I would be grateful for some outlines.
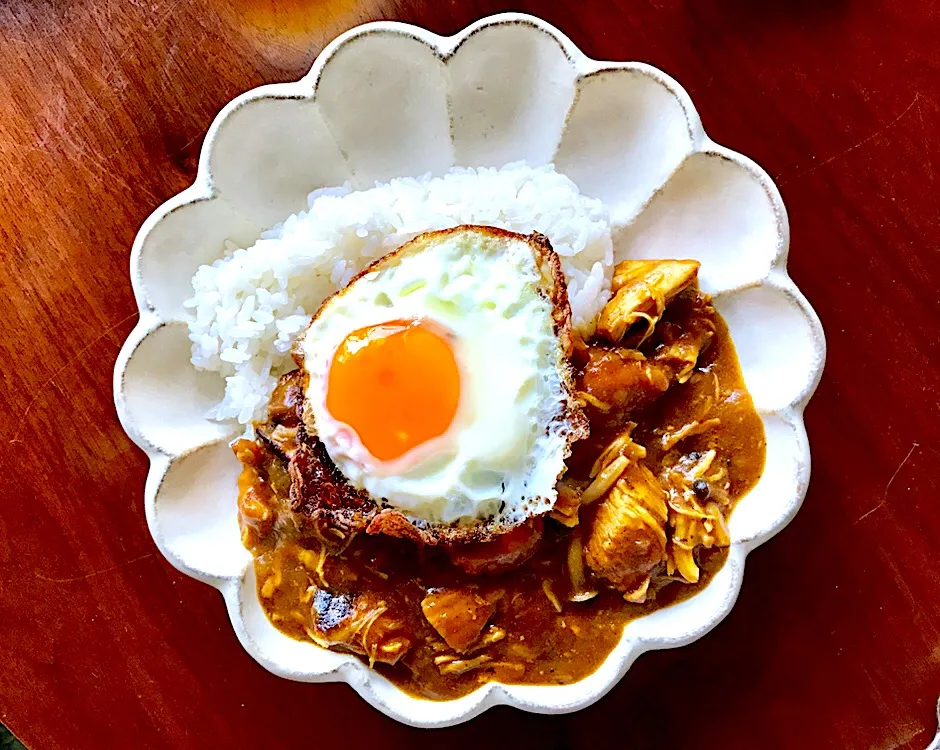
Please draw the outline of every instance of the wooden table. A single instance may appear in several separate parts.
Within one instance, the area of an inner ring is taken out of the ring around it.
[[[511,4],[486,0],[271,0],[8,0],[0,5],[0,412],[5,440],[0,488],[0,719],[33,748],[179,748],[410,747],[432,743],[454,748],[741,747],[923,748],[934,735],[940,680],[940,408],[940,12],[932,0],[517,0]],[[177,573],[161,558],[147,532],[141,503],[146,461],[117,425],[111,394],[112,361],[136,317],[127,271],[129,246],[140,223],[160,202],[190,184],[204,132],[218,108],[248,87],[299,77],[334,35],[365,20],[397,18],[451,34],[482,15],[508,9],[531,11],[557,25],[594,58],[647,60],[671,73],[689,90],[712,137],[757,159],[781,186],[792,224],[791,273],[820,313],[830,344],[826,375],[806,415],[814,454],[813,481],[804,508],[789,529],[753,555],[738,606],[717,630],[687,649],[644,655],[609,697],[579,714],[547,718],[499,708],[460,728],[424,733],[398,725],[369,708],[346,685],[304,686],[273,678],[241,651],[216,591]]]

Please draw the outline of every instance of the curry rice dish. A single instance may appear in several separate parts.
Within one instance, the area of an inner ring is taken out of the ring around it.
[[[243,544],[254,556],[259,599],[271,623],[293,638],[355,655],[412,695],[437,700],[457,698],[490,681],[519,684],[569,684],[593,672],[617,645],[626,622],[695,594],[725,562],[729,542],[728,519],[736,503],[760,479],[765,455],[764,429],[744,385],[728,329],[696,282],[700,263],[690,260],[626,260],[614,268],[610,299],[586,334],[574,329],[558,257],[545,237],[465,226],[422,235],[368,267],[323,304],[293,347],[297,368],[280,378],[262,422],[232,447],[242,465],[238,505]]]

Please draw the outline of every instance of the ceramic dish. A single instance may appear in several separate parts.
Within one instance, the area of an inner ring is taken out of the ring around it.
[[[122,425],[151,461],[145,493],[146,518],[157,546],[176,568],[221,590],[237,637],[252,656],[276,675],[307,682],[347,682],[372,705],[403,723],[427,727],[458,724],[499,703],[548,714],[573,711],[594,702],[614,686],[643,651],[686,645],[708,632],[729,612],[740,590],[746,554],[782,529],[798,510],[809,480],[811,458],[801,415],[824,367],[825,342],[818,317],[787,275],[788,223],[781,197],[768,175],[750,160],[709,140],[686,92],[663,72],[644,64],[601,62],[587,58],[560,31],[533,17],[509,14],[486,18],[451,38],[399,23],[373,23],[349,31],[327,46],[303,80],[248,91],[225,107],[208,130],[195,184],[160,207],[143,225],[132,248],[131,275],[141,319],[123,347],[115,368],[115,398]],[[518,159],[537,165],[552,162],[587,194],[610,206],[617,258],[695,257],[702,262],[700,282],[730,327],[746,381],[767,433],[767,462],[760,482],[739,504],[729,523],[733,541],[726,564],[708,586],[686,601],[629,623],[618,646],[594,674],[569,686],[508,686],[491,683],[460,699],[433,703],[408,696],[355,658],[289,639],[268,622],[257,599],[251,555],[240,544],[235,482],[239,467],[227,444],[241,429],[203,416],[221,396],[222,380],[191,367],[184,301],[191,293],[190,278],[198,266],[223,256],[227,241],[248,247],[263,229],[302,209],[311,189],[350,182],[356,188],[393,177],[445,171],[452,166],[499,166]]]

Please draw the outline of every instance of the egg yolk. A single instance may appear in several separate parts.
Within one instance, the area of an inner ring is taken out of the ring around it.
[[[395,460],[417,446],[446,432],[456,415],[460,394],[460,375],[454,352],[447,338],[424,321],[397,320],[360,329],[349,334],[335,352],[329,371],[325,406],[334,418],[349,425],[358,435],[363,446],[379,461]]]

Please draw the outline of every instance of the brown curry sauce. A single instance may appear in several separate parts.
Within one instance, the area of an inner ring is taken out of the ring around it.
[[[519,684],[570,684],[594,672],[617,645],[627,622],[693,595],[710,580],[728,558],[726,549],[696,549],[701,575],[699,583],[669,582],[665,575],[645,603],[629,603],[611,586],[599,585],[597,597],[580,603],[567,601],[571,586],[566,560],[570,535],[582,533],[581,526],[569,529],[549,519],[537,554],[520,567],[498,575],[470,576],[453,566],[443,550],[389,537],[359,534],[342,553],[327,555],[320,544],[297,530],[303,526],[290,522],[287,463],[262,441],[242,441],[235,448],[246,465],[239,484],[239,505],[245,545],[253,552],[260,602],[273,625],[295,639],[311,641],[312,600],[317,589],[342,594],[369,591],[400,618],[400,628],[411,647],[394,666],[377,662],[372,666],[411,695],[437,700],[457,698],[490,681]],[[632,437],[647,449],[646,464],[656,475],[667,458],[716,450],[715,461],[727,470],[727,492],[733,504],[758,482],[766,455],[763,426],[744,385],[734,348],[723,320],[712,311],[715,333],[687,382],[675,385],[631,419],[637,423]],[[440,587],[469,587],[496,607],[480,645],[457,657],[422,614],[421,603],[428,591]],[[589,439],[577,444],[569,465],[569,476],[580,477],[601,451],[612,432],[597,430]],[[694,421],[703,422],[716,418],[720,423],[703,433],[686,437],[668,451],[662,447],[664,435]],[[442,674],[445,664],[467,665],[467,671],[457,668]]]

